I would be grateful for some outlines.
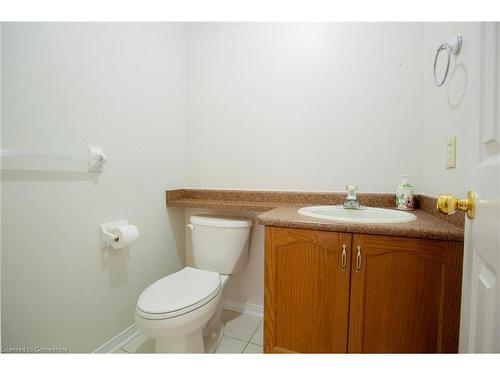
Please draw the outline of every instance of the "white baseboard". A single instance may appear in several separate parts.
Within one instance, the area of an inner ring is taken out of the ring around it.
[[[223,308],[229,310],[237,312],[256,316],[263,317],[263,306],[249,303],[239,302],[227,300],[223,300],[222,304]]]
[[[98,348],[93,351],[93,353],[114,353],[118,351],[125,345],[140,334],[139,329],[133,324],[105,343]]]

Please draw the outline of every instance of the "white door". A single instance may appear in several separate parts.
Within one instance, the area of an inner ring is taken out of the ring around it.
[[[480,120],[471,124],[470,143],[475,157],[471,157],[467,170],[466,187],[476,193],[476,215],[474,219],[466,219],[465,236],[460,338],[459,351],[463,353],[500,353],[500,184],[500,23],[483,23],[482,28],[480,99]]]

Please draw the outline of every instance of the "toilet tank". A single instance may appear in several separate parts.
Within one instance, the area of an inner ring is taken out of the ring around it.
[[[191,232],[194,264],[196,268],[217,272],[220,274],[229,275],[237,272],[243,268],[247,262],[250,230],[252,225],[252,220],[247,218],[229,217],[206,214],[199,214],[190,216],[190,223],[188,226]]]

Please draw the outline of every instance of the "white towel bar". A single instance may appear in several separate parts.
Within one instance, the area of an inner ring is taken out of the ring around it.
[[[74,155],[58,153],[48,152],[43,153],[39,152],[24,151],[11,149],[1,149],[1,154],[2,158],[33,158],[37,159],[60,160],[88,161],[88,168],[89,172],[102,172],[102,165],[107,162],[107,158],[101,147],[88,146],[88,155]]]

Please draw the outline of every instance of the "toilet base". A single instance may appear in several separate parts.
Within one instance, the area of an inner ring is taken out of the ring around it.
[[[136,312],[135,320],[138,327],[145,336],[155,340],[155,353],[205,353],[205,348],[203,335],[204,329],[217,310],[220,303],[221,291],[210,301],[197,309],[181,315],[166,319],[149,319],[145,318]]]
[[[200,330],[195,331],[188,335],[180,336],[167,336],[159,337],[155,338],[155,353],[205,353],[203,335],[202,336],[203,329],[198,329]]]
[[[223,336],[224,328],[222,317],[222,304],[221,300],[222,290],[228,278],[228,275],[221,275],[222,286],[216,296],[206,304],[185,314],[170,318],[160,319],[151,319],[142,315],[140,311],[136,311],[135,322],[145,336],[151,338],[155,341],[155,353],[214,353],[216,350]]]
[[[198,330],[187,336],[172,336],[158,337],[154,339],[155,351],[157,353],[215,353],[216,350],[222,338],[224,330],[224,326],[222,320],[220,319],[213,323],[207,331],[207,328]]]
[[[222,338],[224,331],[224,325],[222,319],[222,301],[219,301],[213,316],[211,318],[207,323],[203,331],[203,335],[205,346],[205,353],[214,353],[216,350]],[[223,286],[227,280],[227,276],[223,278]]]
[[[224,330],[224,326],[221,320],[217,321],[211,328],[208,334],[204,335],[204,339],[205,353],[215,353],[216,350],[220,342],[221,342]]]

